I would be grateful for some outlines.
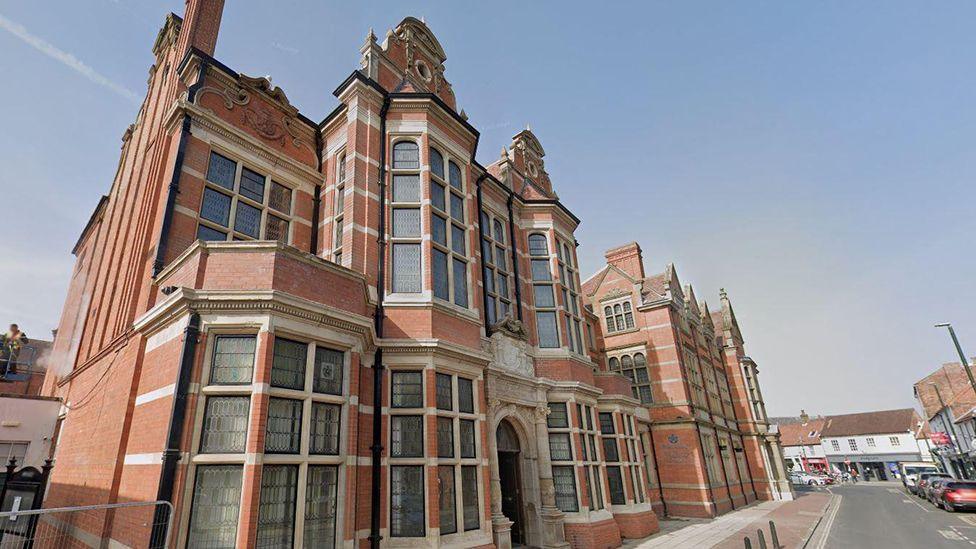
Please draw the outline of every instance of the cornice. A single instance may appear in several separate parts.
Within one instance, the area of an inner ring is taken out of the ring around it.
[[[487,353],[478,349],[474,349],[456,344],[442,339],[393,339],[387,338],[378,343],[385,353],[408,354],[420,354],[430,356],[436,355],[445,356],[478,364],[486,367],[491,362],[491,356]]]

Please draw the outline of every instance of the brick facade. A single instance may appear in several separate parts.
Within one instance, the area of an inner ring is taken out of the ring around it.
[[[64,367],[50,370],[43,392],[64,398],[66,410],[46,507],[167,499],[175,505],[173,546],[195,546],[205,538],[239,546],[366,546],[381,537],[383,546],[462,547],[609,547],[656,532],[658,514],[705,516],[777,494],[775,464],[754,365],[745,355],[727,297],[718,324],[672,274],[646,280],[637,247],[612,250],[597,283],[580,284],[574,233],[580,221],[558,200],[545,168],[543,146],[529,129],[517,134],[498,160],[484,167],[475,160],[480,135],[457,106],[444,70],[445,52],[424,22],[407,17],[380,41],[370,31],[361,49],[361,66],[334,91],[340,106],[318,124],[303,116],[269,80],[241,75],[212,58],[223,2],[188,0],[185,18],[169,15],[152,49],[156,57],[140,117],[125,131],[118,175],[74,248],[77,261],[54,348]],[[107,512],[73,525],[84,537],[144,546],[149,534]],[[608,360],[640,348],[653,374],[650,404]],[[600,303],[632,296],[633,327],[607,332]],[[704,374],[689,378],[685,355],[696,357]],[[694,384],[708,401],[691,395]]]

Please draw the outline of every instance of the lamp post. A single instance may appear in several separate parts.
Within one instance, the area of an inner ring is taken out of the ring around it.
[[[967,375],[971,386],[976,395],[976,381],[973,374],[968,360],[955,333],[951,323],[940,323],[935,325],[936,328],[945,327],[948,331]]]
[[[951,408],[948,413],[949,417],[949,426],[953,438],[950,440],[952,448],[957,455],[960,451],[958,444],[959,439],[955,429],[954,424],[951,419]],[[935,391],[941,407],[939,412],[944,412],[946,409],[946,405],[941,395],[941,393],[937,384],[933,382],[929,382],[928,385],[931,385]],[[944,424],[946,421],[946,416],[944,414],[941,418]]]

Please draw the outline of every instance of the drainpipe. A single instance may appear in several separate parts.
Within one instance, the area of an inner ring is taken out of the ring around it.
[[[165,256],[171,224],[176,202],[176,197],[179,192],[179,185],[185,153],[186,144],[190,135],[191,117],[185,113],[182,122],[181,134],[170,183],[159,236],[156,253],[152,270],[152,277],[155,278],[162,270],[164,266]],[[196,82],[187,88],[187,102],[194,103],[196,92],[204,85],[204,76],[209,64],[205,61],[201,61]]]
[[[483,254],[483,237],[490,232],[491,228],[483,226],[484,215],[482,182],[487,178],[488,173],[482,173],[476,181],[476,198],[478,214],[479,238],[475,248],[480,251],[482,267],[482,298],[483,308],[485,316],[485,321],[486,335],[491,335],[487,314],[489,299],[487,288],[487,284],[484,280],[484,275],[485,271],[484,267],[486,260]]]
[[[513,273],[515,281],[514,285],[516,304],[517,319],[521,321],[523,317],[522,311],[521,285],[518,264],[517,241],[514,224],[513,215],[513,210],[514,192],[510,190],[507,202],[508,216],[508,221],[511,244],[511,254],[513,266]]]
[[[162,467],[157,492],[156,500],[173,503],[173,491],[177,465],[180,458],[180,445],[182,440],[187,408],[187,396],[195,357],[200,325],[200,315],[191,311],[188,323],[184,331],[177,385],[174,395],[173,407],[168,428],[166,447],[163,452]],[[160,505],[154,512],[153,528],[150,546],[156,548],[162,548],[169,523],[172,519],[167,508]]]
[[[319,212],[321,204],[321,196],[322,185],[318,183],[315,187],[315,194],[313,198],[312,227],[310,246],[310,254],[317,255],[318,250],[318,240],[320,213]],[[322,175],[322,144],[321,129],[316,129],[315,142],[317,171]]]
[[[377,343],[374,358],[372,443],[371,450],[371,494],[370,533],[368,537],[371,549],[379,549],[381,540],[380,531],[381,494],[380,485],[381,480],[382,440],[382,419],[383,355],[380,343],[383,335],[385,281],[386,221],[385,203],[386,185],[386,146],[387,142],[386,117],[390,104],[390,97],[386,95],[380,111],[380,135],[378,182],[379,186],[379,224],[377,240],[378,246],[377,304],[374,313],[374,329],[376,333]]]

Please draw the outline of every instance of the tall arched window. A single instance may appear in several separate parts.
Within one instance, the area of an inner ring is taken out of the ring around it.
[[[609,367],[611,371],[618,371],[630,379],[634,398],[638,399],[645,404],[653,403],[651,385],[645,355],[642,353],[636,353],[632,355],[625,355],[618,357],[611,357],[609,360]]]
[[[533,283],[533,292],[536,314],[535,312],[539,347],[546,348],[560,348],[557,324],[556,302],[550,262],[548,257],[549,249],[547,239],[544,234],[535,233],[529,235],[528,240],[531,258],[531,272]]]
[[[604,311],[607,328],[607,332],[610,333],[617,331],[616,323],[615,322],[612,307],[610,306],[605,306]]]
[[[614,357],[613,357],[609,359],[609,367],[611,371],[618,371],[620,368],[620,362],[618,358]]]
[[[335,187],[333,222],[333,242],[332,249],[334,263],[342,264],[342,259],[344,220],[346,167],[347,153],[343,152],[338,155],[337,159]]]
[[[447,301],[451,301],[459,306],[468,307],[466,223],[464,212],[463,177],[461,167],[452,160],[448,160],[448,173],[445,179],[444,154],[434,148],[429,148],[430,169],[431,231],[432,250],[431,265],[434,297]]]
[[[622,304],[623,307],[624,317],[627,329],[630,329],[634,327],[634,320],[630,302],[628,301]]]
[[[505,227],[501,219],[494,214],[484,211],[481,215],[481,250],[483,269],[483,280],[488,298],[486,302],[486,318],[489,325],[493,324],[509,314],[511,305],[509,293],[509,279],[510,273],[506,233]]]
[[[399,141],[393,145],[391,218],[392,240],[391,252],[392,272],[392,292],[397,293],[418,293],[422,291],[421,265],[420,180],[420,169],[419,148],[415,141]]]

